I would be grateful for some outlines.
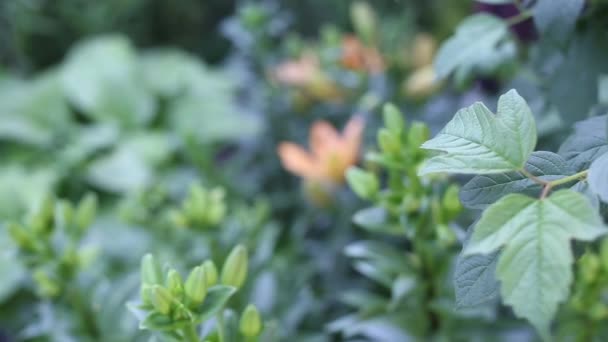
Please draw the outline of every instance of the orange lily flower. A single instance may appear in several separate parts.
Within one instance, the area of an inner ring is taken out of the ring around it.
[[[350,35],[343,38],[342,49],[341,63],[344,67],[355,70],[366,71],[372,73],[379,73],[383,71],[385,67],[383,59],[379,51],[375,48],[366,46],[355,36]]]
[[[341,135],[331,124],[325,121],[317,121],[313,123],[310,133],[309,142],[310,152],[292,142],[283,142],[278,147],[278,154],[285,169],[307,180],[333,184],[340,184],[344,182],[346,170],[357,162],[364,124],[363,118],[355,115],[346,125]]]

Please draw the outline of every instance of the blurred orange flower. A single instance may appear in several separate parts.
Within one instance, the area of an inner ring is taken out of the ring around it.
[[[378,50],[374,47],[366,47],[356,36],[350,35],[343,38],[342,45],[342,50],[341,63],[344,67],[355,70],[366,71],[372,73],[379,73],[384,70],[385,66],[383,58]]]
[[[340,91],[332,80],[321,70],[320,63],[317,56],[311,52],[305,52],[299,59],[289,60],[278,65],[271,73],[271,77],[280,83],[290,86],[296,87],[304,91],[304,94],[316,99],[327,100],[339,100],[342,96]]]
[[[278,148],[278,154],[285,169],[309,181],[318,181],[322,183],[339,184],[344,182],[346,170],[357,162],[358,158],[364,124],[363,117],[355,116],[348,121],[341,135],[331,124],[325,121],[318,121],[314,122],[310,131],[309,144],[310,152],[292,142],[282,142]]]

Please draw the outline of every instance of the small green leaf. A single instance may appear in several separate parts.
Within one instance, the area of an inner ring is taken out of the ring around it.
[[[196,312],[197,316],[198,316],[194,322],[198,323],[202,322],[217,314],[221,310],[224,308],[228,301],[236,291],[236,288],[231,286],[217,285],[212,287],[208,290],[207,295],[203,303]]]
[[[458,27],[456,33],[443,44],[439,50],[434,64],[439,78],[444,78],[448,76],[453,72],[459,70],[470,70],[486,63],[490,60],[500,60],[505,54],[500,48],[504,43],[512,41],[505,21],[499,18],[486,14],[476,14],[465,19]]]
[[[510,193],[521,193],[532,196],[538,196],[542,189],[541,185],[531,180],[522,173],[518,171],[513,172],[476,176],[463,186],[460,193],[460,198],[462,202],[466,207],[474,209],[483,209],[495,202],[502,197]],[[543,180],[550,181],[570,175],[574,173],[569,163],[564,158],[557,154],[545,151],[538,151],[532,153],[524,168],[529,172]]]
[[[593,162],[589,170],[588,181],[591,190],[597,194],[603,202],[608,202],[608,151]]]
[[[167,316],[157,312],[155,312],[148,315],[140,324],[140,329],[146,329],[160,331],[167,331],[176,330],[184,327],[192,323],[186,319],[178,320],[174,320]]]
[[[556,312],[559,303],[566,299],[573,276],[571,266],[573,258],[570,246],[570,239],[590,241],[605,233],[606,229],[601,218],[585,197],[571,190],[559,190],[548,198],[538,200],[518,194],[507,195],[486,210],[477,224],[470,240],[464,251],[464,255],[481,254],[490,254],[502,247],[496,271],[501,284],[501,294],[504,302],[512,306],[516,315],[528,319],[546,340],[549,336],[549,324]]]
[[[537,141],[535,122],[527,103],[514,89],[499,97],[497,114],[495,115],[481,103],[476,103],[457,112],[455,116],[437,136],[423,144],[422,148],[441,151],[446,153],[429,159],[418,173],[422,175],[440,172],[486,174],[506,172],[521,169],[534,149]]]

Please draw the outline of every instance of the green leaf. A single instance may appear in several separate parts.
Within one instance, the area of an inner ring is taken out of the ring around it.
[[[365,208],[358,211],[353,215],[353,222],[358,226],[366,230],[374,232],[379,232],[389,234],[401,235],[404,233],[404,229],[399,225],[392,224],[389,219],[389,214],[386,209],[379,207],[368,207],[370,208]]]
[[[197,316],[195,322],[199,323],[204,321],[215,315],[224,308],[228,301],[236,292],[236,288],[231,286],[218,285],[211,287],[208,291],[204,301],[200,307],[196,311]]]
[[[180,329],[185,327],[192,323],[187,319],[178,320],[174,320],[169,317],[159,313],[155,312],[148,315],[140,324],[140,329],[146,329],[160,331],[168,331]]]
[[[548,87],[548,99],[559,111],[560,117],[565,124],[571,124],[577,121],[587,118],[590,111],[598,102],[598,76],[608,73],[608,41],[605,36],[604,32],[589,30],[589,32],[577,34],[572,40],[564,57],[564,61],[556,68],[551,77],[546,83]]]
[[[476,14],[465,19],[458,27],[455,34],[444,43],[439,50],[436,58],[434,64],[438,77],[443,78],[458,70],[470,70],[485,64],[489,60],[495,61],[496,59],[500,60],[505,56],[504,49],[511,40],[507,24],[502,20],[494,16],[486,14]]]
[[[588,182],[590,187],[592,191],[598,195],[603,202],[608,202],[608,151],[595,160],[591,165],[588,176]]]
[[[534,19],[536,26],[540,32],[559,42],[562,42],[569,38],[575,26],[577,20],[585,4],[585,0],[539,0],[533,9]]]
[[[573,276],[571,266],[573,259],[569,240],[574,239],[590,241],[605,233],[606,229],[601,218],[584,196],[571,190],[559,190],[548,198],[537,200],[520,194],[511,194],[504,197],[485,211],[476,226],[470,241],[463,251],[465,255],[493,253],[502,247],[496,271],[501,284],[501,294],[504,302],[512,306],[516,315],[528,319],[546,340],[549,335],[549,324],[557,310],[558,304],[567,298]]]
[[[68,99],[86,115],[93,119],[102,121],[119,123],[125,126],[133,126],[149,122],[153,118],[156,108],[156,103],[151,93],[147,92],[137,77],[136,53],[128,40],[120,36],[103,36],[80,43],[70,52],[62,68],[62,80],[63,88]]]
[[[574,133],[563,143],[558,152],[562,156],[571,163],[575,171],[581,171],[590,167],[592,161],[608,151],[608,140],[606,128],[608,115],[602,115],[585,120],[576,124],[574,128]]]
[[[420,175],[441,172],[486,174],[506,172],[521,169],[534,149],[537,141],[535,122],[527,103],[514,89],[499,97],[497,114],[495,115],[481,103],[478,102],[457,112],[455,116],[437,136],[423,144],[422,148],[441,151],[446,153],[429,159],[419,172]]]
[[[468,308],[478,306],[493,300],[498,297],[499,284],[495,275],[496,266],[499,253],[495,252],[487,255],[470,255],[466,256],[461,253],[457,258],[454,273],[454,282],[456,301],[457,308]]]
[[[466,207],[474,209],[483,209],[495,202],[502,197],[510,193],[521,193],[532,196],[538,196],[543,188],[539,184],[531,180],[522,173],[518,171],[498,174],[480,175],[476,176],[463,186],[460,192],[460,198],[462,202]],[[538,151],[532,153],[525,166],[527,171],[541,179],[549,181],[568,176],[574,173],[570,165],[564,158],[557,154],[545,151]]]

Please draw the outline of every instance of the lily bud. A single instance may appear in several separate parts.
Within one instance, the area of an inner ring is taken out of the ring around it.
[[[376,16],[373,10],[370,5],[366,2],[362,1],[358,1],[353,3],[350,9],[351,20],[356,31],[360,36],[366,43],[373,43],[375,39],[376,31]]]
[[[74,223],[80,232],[84,232],[92,223],[96,216],[98,203],[97,198],[95,194],[89,193],[79,203],[74,216]]]
[[[203,266],[197,266],[192,270],[187,279],[185,285],[185,292],[187,299],[196,305],[200,304],[203,302],[207,292],[207,283],[205,271]]]
[[[147,254],[142,258],[141,267],[141,283],[144,284],[153,285],[160,284],[162,281],[161,271],[159,265],[152,254]]]
[[[166,286],[169,291],[174,298],[181,298],[184,292],[183,280],[180,274],[175,269],[170,269],[167,275]]]
[[[382,128],[379,132],[377,137],[378,141],[378,144],[383,152],[388,153],[398,153],[400,148],[400,143],[398,137],[392,134],[390,130],[386,128]]]
[[[430,133],[429,129],[425,123],[419,122],[413,122],[409,130],[408,137],[408,145],[418,147],[422,144],[429,139]]]
[[[388,103],[383,106],[383,112],[384,126],[388,129],[394,134],[398,136],[404,131],[405,127],[405,121],[401,112],[394,104]]]
[[[221,279],[222,284],[238,288],[242,286],[247,276],[248,260],[247,251],[246,247],[242,245],[238,245],[233,248],[226,260],[222,268]]]
[[[165,288],[159,285],[152,285],[152,303],[156,311],[157,311],[167,316],[170,312],[173,299],[170,292]]]
[[[262,328],[262,324],[260,315],[257,309],[254,305],[250,304],[246,308],[242,314],[239,324],[239,329],[242,335],[249,338],[255,337],[259,335]]]
[[[210,260],[206,260],[201,266],[203,269],[205,274],[206,286],[208,288],[213,286],[217,284],[218,280],[218,271],[216,265]]]

